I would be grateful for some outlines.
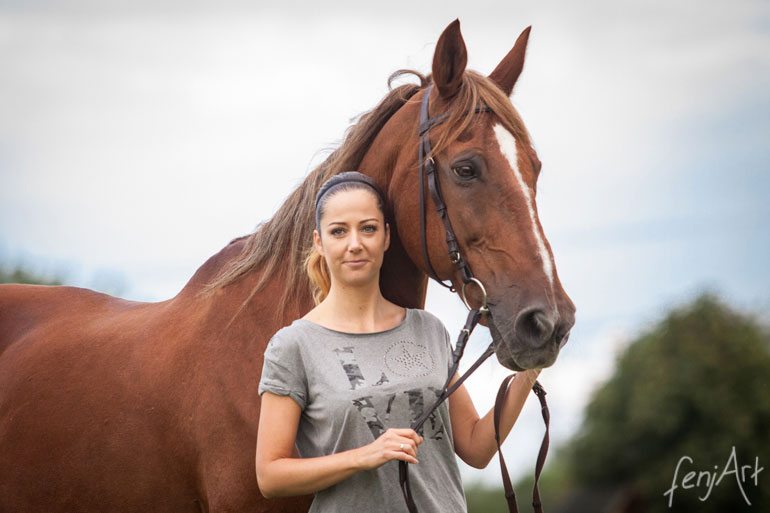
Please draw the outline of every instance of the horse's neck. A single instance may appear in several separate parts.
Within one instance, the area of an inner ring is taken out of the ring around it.
[[[227,337],[243,338],[247,341],[253,339],[255,334],[264,330],[272,330],[271,334],[304,314],[314,305],[309,291],[297,291],[289,296],[292,300],[283,305],[278,305],[277,301],[282,295],[285,282],[283,273],[279,270],[256,289],[262,275],[261,268],[254,269],[232,283],[209,292],[204,292],[205,286],[212,281],[235,259],[241,254],[246,241],[245,237],[234,241],[207,260],[196,272],[178,295],[171,301],[183,310],[193,312],[197,322],[208,329],[228,334]]]
[[[359,170],[372,177],[382,186],[391,206],[395,204],[395,195],[417,193],[417,174],[411,183],[394,183],[393,178],[397,166],[413,167],[417,156],[416,146],[413,155],[405,154],[403,148],[412,146],[404,143],[404,133],[417,133],[418,112],[416,106],[406,105],[383,127],[359,165]],[[419,229],[416,223],[412,226],[396,226],[395,221],[391,218],[391,242],[383,263],[380,282],[383,295],[394,303],[411,308],[424,308],[428,279],[424,272],[417,267],[407,252],[401,239],[400,233],[412,232]],[[408,177],[409,173],[402,174]]]

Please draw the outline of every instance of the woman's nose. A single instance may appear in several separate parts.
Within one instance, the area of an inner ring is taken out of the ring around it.
[[[361,248],[361,244],[360,235],[355,231],[351,231],[351,235],[349,241],[349,249],[352,250],[356,250]]]

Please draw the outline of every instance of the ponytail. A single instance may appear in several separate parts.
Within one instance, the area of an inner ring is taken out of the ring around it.
[[[315,304],[317,305],[327,297],[331,287],[331,283],[329,271],[324,258],[316,249],[313,245],[305,260],[305,266],[307,274],[310,279],[312,286],[312,292]]]

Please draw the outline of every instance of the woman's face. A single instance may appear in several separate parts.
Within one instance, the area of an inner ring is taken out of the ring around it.
[[[360,286],[379,280],[379,272],[382,265],[384,254],[389,244],[389,229],[377,204],[377,199],[373,192],[363,189],[353,189],[335,193],[326,200],[325,209],[319,223],[321,233],[314,229],[314,242],[317,250],[324,257],[332,277],[332,282],[344,286]]]

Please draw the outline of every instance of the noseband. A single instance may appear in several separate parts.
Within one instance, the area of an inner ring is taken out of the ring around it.
[[[431,264],[427,247],[425,221],[424,180],[427,179],[429,191],[445,230],[450,261],[457,267],[463,282],[461,296],[469,312],[465,325],[458,338],[452,356],[453,360],[450,372],[439,396],[432,406],[413,422],[411,428],[418,432],[429,417],[494,351],[494,341],[457,381],[450,388],[449,383],[457,370],[469,337],[482,315],[491,315],[487,306],[487,293],[481,281],[474,277],[469,265],[463,256],[449,218],[446,205],[442,197],[435,160],[431,152],[429,133],[432,127],[446,120],[448,113],[429,118],[429,95],[434,85],[430,85],[425,91],[422,101],[418,134],[420,138],[419,151],[419,182],[420,234],[423,257],[431,277],[452,292],[457,292],[452,285],[446,285],[438,276]],[[497,395],[494,410],[495,435],[506,499],[510,513],[518,513],[515,495],[501,450],[499,430],[500,415],[508,387],[515,374],[511,374],[503,381]],[[546,392],[536,380],[532,389],[539,399],[546,430],[537,460],[533,493],[533,504],[535,513],[543,513],[538,486],[538,481],[547,453],[549,442],[549,413],[545,398]],[[410,488],[407,462],[400,460],[399,465],[400,486],[410,513],[418,513]],[[466,286],[471,283],[477,285],[482,293],[482,305],[476,309],[471,308],[466,295]],[[475,114],[493,112],[487,105],[475,107]]]

